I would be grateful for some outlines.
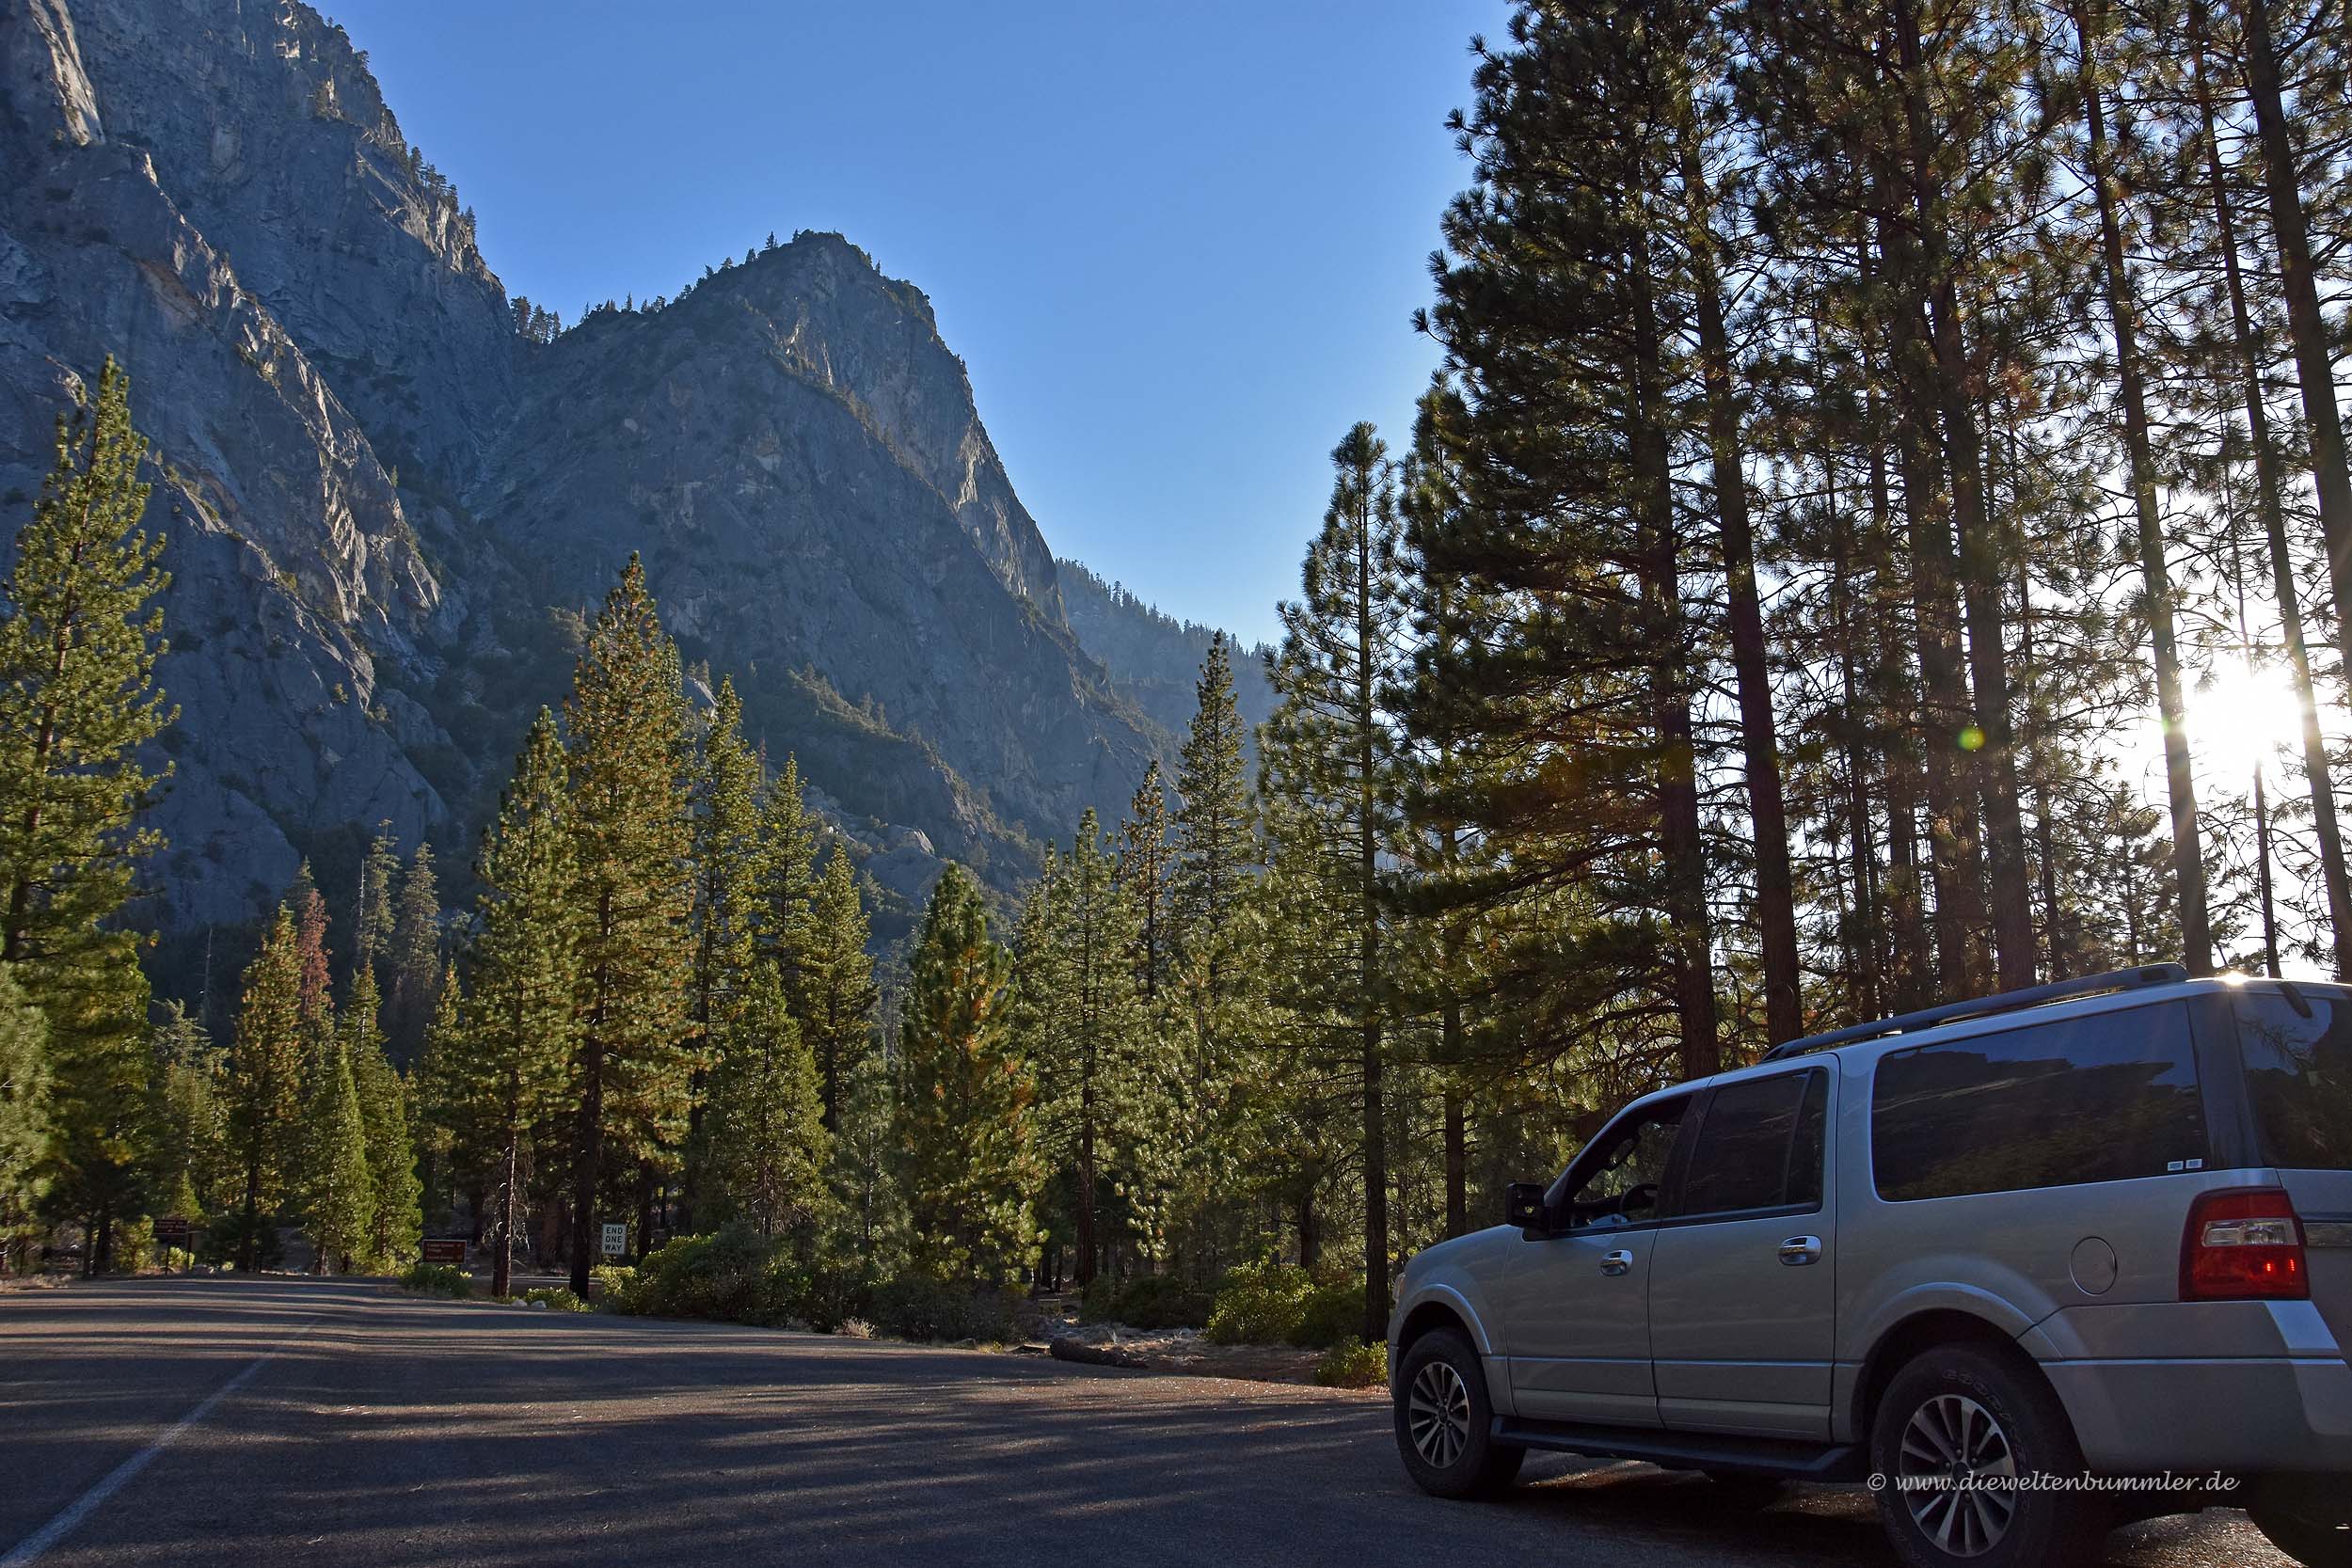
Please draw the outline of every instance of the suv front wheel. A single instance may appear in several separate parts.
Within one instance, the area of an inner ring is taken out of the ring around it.
[[[1414,1482],[1426,1492],[1450,1499],[1491,1496],[1507,1488],[1517,1477],[1527,1453],[1523,1448],[1495,1442],[1492,1435],[1492,1412],[1481,1359],[1468,1339],[1454,1330],[1435,1330],[1413,1341],[1400,1362],[1392,1385],[1395,1433],[1401,1457]]]
[[[1936,1346],[1915,1357],[1896,1374],[1878,1404],[1871,1433],[1872,1481],[1883,1524],[1903,1560],[1914,1568],[2052,1568],[2084,1560],[2104,1531],[2105,1517],[2085,1491],[2049,1488],[2047,1477],[2078,1481],[2085,1467],[2064,1410],[2044,1383],[2008,1356],[1974,1345]]]

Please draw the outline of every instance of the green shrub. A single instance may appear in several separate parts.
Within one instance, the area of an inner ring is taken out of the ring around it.
[[[783,1251],[778,1242],[742,1225],[729,1225],[712,1233],[677,1238],[652,1253],[638,1265],[636,1280],[620,1310],[646,1315],[778,1324],[794,1313],[798,1297],[806,1291],[805,1275]]]
[[[919,1340],[1002,1340],[1010,1333],[1013,1299],[1003,1290],[938,1279],[913,1273],[891,1281],[875,1292],[875,1322],[883,1332],[902,1338]]]
[[[594,1297],[598,1308],[621,1314],[634,1314],[640,1310],[637,1302],[640,1282],[636,1268],[631,1265],[600,1264],[592,1267],[592,1284]]]
[[[1217,1292],[1206,1326],[1206,1338],[1218,1344],[1277,1344],[1289,1342],[1316,1287],[1307,1269],[1268,1260],[1261,1263],[1237,1267],[1229,1273]]]
[[[1333,1344],[1319,1360],[1314,1370],[1315,1383],[1327,1386],[1347,1387],[1375,1387],[1384,1386],[1387,1379],[1386,1348],[1380,1344],[1368,1344],[1354,1336],[1346,1336]]]
[[[411,1266],[400,1277],[400,1285],[410,1292],[452,1299],[466,1299],[473,1294],[473,1279],[465,1270],[452,1265],[420,1263]]]
[[[527,1290],[518,1299],[528,1304],[546,1307],[548,1310],[566,1312],[586,1312],[592,1309],[588,1303],[564,1286]]]
[[[876,1315],[875,1300],[883,1282],[863,1264],[852,1267],[823,1261],[807,1275],[793,1314],[818,1332],[835,1332],[851,1320],[868,1321],[867,1338],[871,1337],[870,1320]]]
[[[1120,1282],[1101,1275],[1088,1287],[1082,1298],[1081,1316],[1089,1323],[1114,1323],[1141,1329],[1199,1328],[1209,1323],[1213,1300],[1177,1276],[1146,1275]]]
[[[1301,1304],[1298,1315],[1287,1337],[1289,1343],[1309,1348],[1332,1348],[1357,1337],[1363,1326],[1366,1309],[1366,1292],[1362,1284],[1352,1280],[1334,1280],[1316,1284]]]
[[[1219,1344],[1289,1344],[1312,1348],[1328,1348],[1362,1329],[1366,1295],[1360,1280],[1342,1273],[1312,1271],[1270,1259],[1235,1268],[1225,1276],[1207,1319],[1206,1338]]]

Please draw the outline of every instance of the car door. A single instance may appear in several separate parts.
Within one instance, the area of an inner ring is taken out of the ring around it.
[[[1547,1196],[1547,1224],[1524,1231],[1498,1289],[1507,1338],[1510,1382],[1518,1414],[1540,1419],[1655,1427],[1659,1424],[1648,1337],[1646,1295],[1659,1192],[1666,1179],[1690,1095],[1629,1107],[1581,1152]]]
[[[1661,1421],[1671,1429],[1824,1440],[1830,1436],[1835,1327],[1836,1224],[1826,1165],[1836,1070],[1833,1057],[1793,1070],[1719,1085],[1697,1109],[1684,1157],[1657,1227],[1650,1264],[1649,1325]]]

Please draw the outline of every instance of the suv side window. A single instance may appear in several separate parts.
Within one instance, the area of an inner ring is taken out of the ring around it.
[[[2124,1180],[2201,1168],[2209,1151],[2187,1007],[2172,1003],[2074,1017],[1889,1053],[1876,1065],[1871,1142],[1875,1186],[1882,1198],[1897,1201]]]
[[[1571,1227],[1622,1226],[1654,1220],[1661,1188],[1691,1099],[1687,1096],[1658,1102],[1611,1126],[1571,1166],[1555,1188],[1549,1208]],[[1565,1194],[1559,1190],[1572,1180],[1577,1184]]]
[[[1727,1215],[1745,1212],[1819,1207],[1821,1196],[1827,1095],[1827,1072],[1816,1069],[1732,1083],[1717,1089],[1707,1105],[1673,1211],[1675,1217]]]
[[[2242,993],[2236,998],[2240,1045],[2249,1092],[2262,1139],[2261,1157],[2264,1164],[2293,1169],[2352,1170],[2352,998],[2317,986],[2297,990],[2300,1007],[2281,994]]]

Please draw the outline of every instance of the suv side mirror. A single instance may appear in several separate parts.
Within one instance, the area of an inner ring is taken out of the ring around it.
[[[1512,1182],[1506,1189],[1506,1223],[1525,1229],[1545,1230],[1549,1227],[1545,1199],[1546,1189],[1544,1184],[1530,1182]]]

